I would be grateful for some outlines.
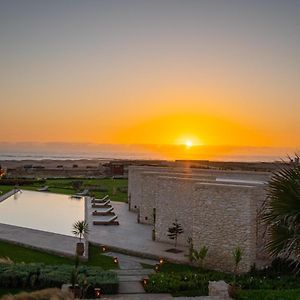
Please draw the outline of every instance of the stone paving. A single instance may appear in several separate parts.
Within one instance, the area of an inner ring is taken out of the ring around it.
[[[141,294],[145,293],[144,289],[141,283],[144,278],[148,278],[149,275],[155,273],[153,269],[144,269],[140,263],[146,263],[150,265],[153,265],[157,263],[157,261],[130,256],[118,253],[111,252],[107,252],[105,255],[118,258],[119,266],[120,270],[113,270],[113,272],[117,273],[120,282],[119,287],[119,294]]]
[[[36,249],[45,250],[53,253],[57,253],[66,256],[74,256],[75,251],[78,240],[77,238],[71,236],[67,236],[49,232],[36,230],[32,229],[9,225],[0,223],[0,240],[7,241],[17,244],[25,245]]]
[[[189,261],[185,255],[188,250],[182,247],[177,247],[184,252],[176,254],[166,252],[166,250],[172,248],[172,244],[152,241],[151,235],[152,229],[151,225],[141,224],[137,224],[137,214],[129,211],[126,203],[115,202],[111,201],[112,206],[114,207],[114,211],[118,216],[119,226],[111,225],[106,226],[102,225],[91,225],[88,240],[94,244],[105,245],[112,248],[113,250],[123,252],[134,255],[147,257],[156,260],[162,257],[173,262],[186,263]],[[87,201],[86,209],[87,211],[86,215],[88,223],[92,224],[95,217],[91,214],[95,209],[91,207],[90,201]]]

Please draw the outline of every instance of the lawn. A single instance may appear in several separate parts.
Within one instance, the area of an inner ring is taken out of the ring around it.
[[[21,186],[22,189],[31,190],[35,190],[43,186],[49,186],[49,192],[71,195],[76,193],[85,189],[101,189],[101,191],[93,191],[91,192],[95,197],[100,198],[108,194],[111,200],[115,201],[126,202],[127,200],[127,193],[126,189],[128,184],[128,179],[113,179],[109,178],[101,179],[79,179],[47,179],[43,182],[37,182],[33,184]],[[0,185],[0,191],[4,193],[14,188],[14,186]],[[78,190],[74,189],[73,185],[74,181],[81,181],[83,186]]]
[[[54,254],[50,254],[45,252],[24,247],[1,241],[0,242],[0,257],[9,257],[13,262],[18,263],[22,262],[27,263],[31,263],[35,262],[47,264],[51,265],[68,264],[74,264],[74,260],[70,258],[64,257],[59,256]],[[100,266],[105,270],[114,269],[118,266],[113,262],[113,258],[103,255],[99,247],[93,246],[95,245],[90,245],[89,250],[89,258],[88,262],[83,262],[82,264],[93,266]]]

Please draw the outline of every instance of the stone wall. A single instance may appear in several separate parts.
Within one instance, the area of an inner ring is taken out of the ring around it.
[[[176,218],[185,231],[178,239],[178,245],[187,246],[187,237],[193,237],[195,248],[199,250],[202,245],[208,246],[209,250],[206,263],[209,268],[225,271],[232,271],[234,266],[232,252],[238,246],[242,248],[244,253],[240,268],[241,272],[248,271],[253,263],[260,267],[267,262],[268,255],[262,250],[265,244],[264,227],[259,220],[258,214],[266,195],[264,183],[271,177],[269,173],[214,170],[148,167],[135,167],[129,170],[130,193],[132,203],[139,212],[141,223],[153,224],[153,208],[156,208],[156,220],[155,224],[156,234],[156,240],[171,243],[167,235],[168,229]]]
[[[179,236],[178,241],[178,245],[187,245],[187,238],[193,236],[193,202],[192,197],[194,184],[197,180],[185,178],[167,177],[160,176],[158,180],[158,187],[156,207],[156,222],[155,226],[156,234],[157,241],[170,242],[172,241],[167,237],[168,229],[176,219],[182,226],[184,233]]]
[[[219,180],[224,179],[230,180],[231,179],[241,180],[262,181],[268,181],[270,177],[270,173],[262,172],[250,172],[221,170],[207,169],[186,168],[176,167],[164,167],[142,166],[130,166],[128,176],[128,195],[129,209],[132,211],[138,212],[139,208],[140,208],[142,191],[141,190],[141,174],[145,172],[173,173],[196,174],[204,176],[215,177]]]
[[[140,214],[140,222],[146,224],[153,224],[153,209],[156,208],[157,195],[158,189],[159,179],[161,175],[168,176],[176,177],[189,178],[200,180],[209,181],[207,180],[215,181],[215,177],[204,174],[205,175],[199,174],[175,173],[146,172],[141,172],[141,198],[139,210]]]
[[[256,233],[257,229],[256,224],[256,201],[257,197],[261,197],[261,188],[256,186],[250,186],[223,184],[198,183],[194,186],[193,197],[194,202],[193,213],[193,239],[195,248],[199,249],[205,244],[209,249],[206,261],[207,267],[224,271],[233,271],[234,267],[234,263],[232,253],[236,247],[240,246],[243,251],[243,258],[240,265],[240,271],[245,272],[250,270],[251,265],[255,263],[256,259],[256,244],[257,238]]]

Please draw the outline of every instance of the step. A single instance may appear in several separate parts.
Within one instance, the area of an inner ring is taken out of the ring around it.
[[[144,278],[148,278],[148,276],[146,275],[133,275],[129,276],[123,275],[122,276],[118,276],[119,282],[141,282]]]
[[[144,289],[142,285],[139,281],[135,281],[133,282],[120,282],[119,285],[119,294],[141,294],[145,293]]]
[[[152,269],[119,269],[117,270],[112,270],[110,271],[114,272],[120,276],[124,275],[126,276],[128,276],[133,275],[131,276],[140,275],[148,275],[153,274],[156,272]]]

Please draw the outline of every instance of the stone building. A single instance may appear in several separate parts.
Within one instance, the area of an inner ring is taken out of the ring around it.
[[[253,264],[260,266],[265,263],[267,258],[262,250],[264,245],[263,233],[264,229],[259,221],[258,212],[265,198],[265,183],[270,179],[270,173],[195,169],[147,167],[129,167],[129,197],[130,209],[138,212],[140,223],[153,224],[155,229],[157,241],[170,242],[166,232],[176,218],[185,231],[179,237],[177,244],[187,246],[187,238],[192,238],[196,249],[206,245],[209,249],[206,261],[208,267],[224,271],[233,271],[232,253],[236,247],[241,247],[244,253],[240,268],[241,272],[248,271]]]

